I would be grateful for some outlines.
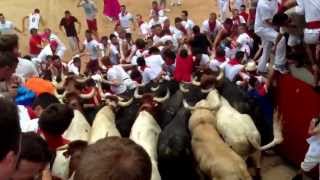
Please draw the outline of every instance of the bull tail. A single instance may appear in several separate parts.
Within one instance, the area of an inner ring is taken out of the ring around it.
[[[273,126],[273,136],[274,136],[273,140],[269,143],[265,145],[260,148],[261,151],[264,151],[273,147],[277,145],[282,143],[283,142],[282,125],[282,114],[280,117],[278,114],[279,111],[277,109],[276,112],[274,114],[273,121],[274,119]]]

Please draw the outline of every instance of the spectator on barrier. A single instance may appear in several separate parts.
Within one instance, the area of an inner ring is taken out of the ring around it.
[[[305,154],[305,158],[303,162],[301,164],[301,169],[298,173],[292,180],[299,180],[303,179],[304,173],[304,172],[308,172],[318,165],[320,163],[319,159],[320,161],[320,128],[319,124],[320,120],[320,114],[319,116],[312,119],[309,126],[308,133],[311,137],[307,139],[309,146],[307,153]]]

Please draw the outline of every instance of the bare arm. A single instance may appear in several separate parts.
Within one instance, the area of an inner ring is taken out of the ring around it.
[[[23,16],[22,23],[22,30],[24,33],[25,29],[25,22],[29,16],[25,16],[24,18]]]
[[[216,37],[215,38],[213,45],[213,49],[216,49],[217,47],[220,43],[220,42],[222,39],[224,33],[224,29],[220,29]]]
[[[78,21],[75,22],[78,24],[78,29],[77,33],[80,34],[82,25],[80,25],[82,24]]]

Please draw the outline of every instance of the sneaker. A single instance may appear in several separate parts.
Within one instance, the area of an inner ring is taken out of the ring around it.
[[[284,65],[273,65],[273,69],[276,71],[280,72],[282,74],[287,74],[289,72],[286,66]]]

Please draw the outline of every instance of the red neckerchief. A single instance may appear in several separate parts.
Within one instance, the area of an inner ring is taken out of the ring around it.
[[[171,65],[175,63],[175,59],[174,59],[169,58],[165,60],[166,65],[170,66]]]
[[[208,21],[209,27],[210,32],[214,32],[216,25],[216,21],[212,22]]]
[[[121,11],[121,15],[122,17],[128,14],[127,13],[127,12],[122,13]]]
[[[227,63],[233,66],[234,65],[235,65],[239,64],[238,60],[235,58],[231,60]]]
[[[220,62],[224,62],[226,60],[225,56],[217,56],[214,58]]]
[[[240,23],[240,18],[238,14],[237,16],[233,18],[233,24],[237,26],[240,25],[241,21]]]
[[[54,136],[49,134],[50,133],[47,133],[39,128],[38,130],[38,134],[39,134],[43,135],[48,144],[50,150],[56,150],[57,148],[67,144],[71,142],[70,141],[63,138],[62,135],[58,136]]]
[[[31,120],[35,119],[36,117],[37,119],[37,116],[35,112],[36,111],[32,111],[34,110],[30,107],[27,107],[28,114]]]
[[[145,65],[144,66],[140,66],[140,70],[143,71],[147,68],[149,67]]]
[[[182,26],[178,29],[183,32],[184,35],[187,35],[187,30]]]
[[[141,21],[139,22],[138,23],[139,28],[144,22],[145,21]]]

